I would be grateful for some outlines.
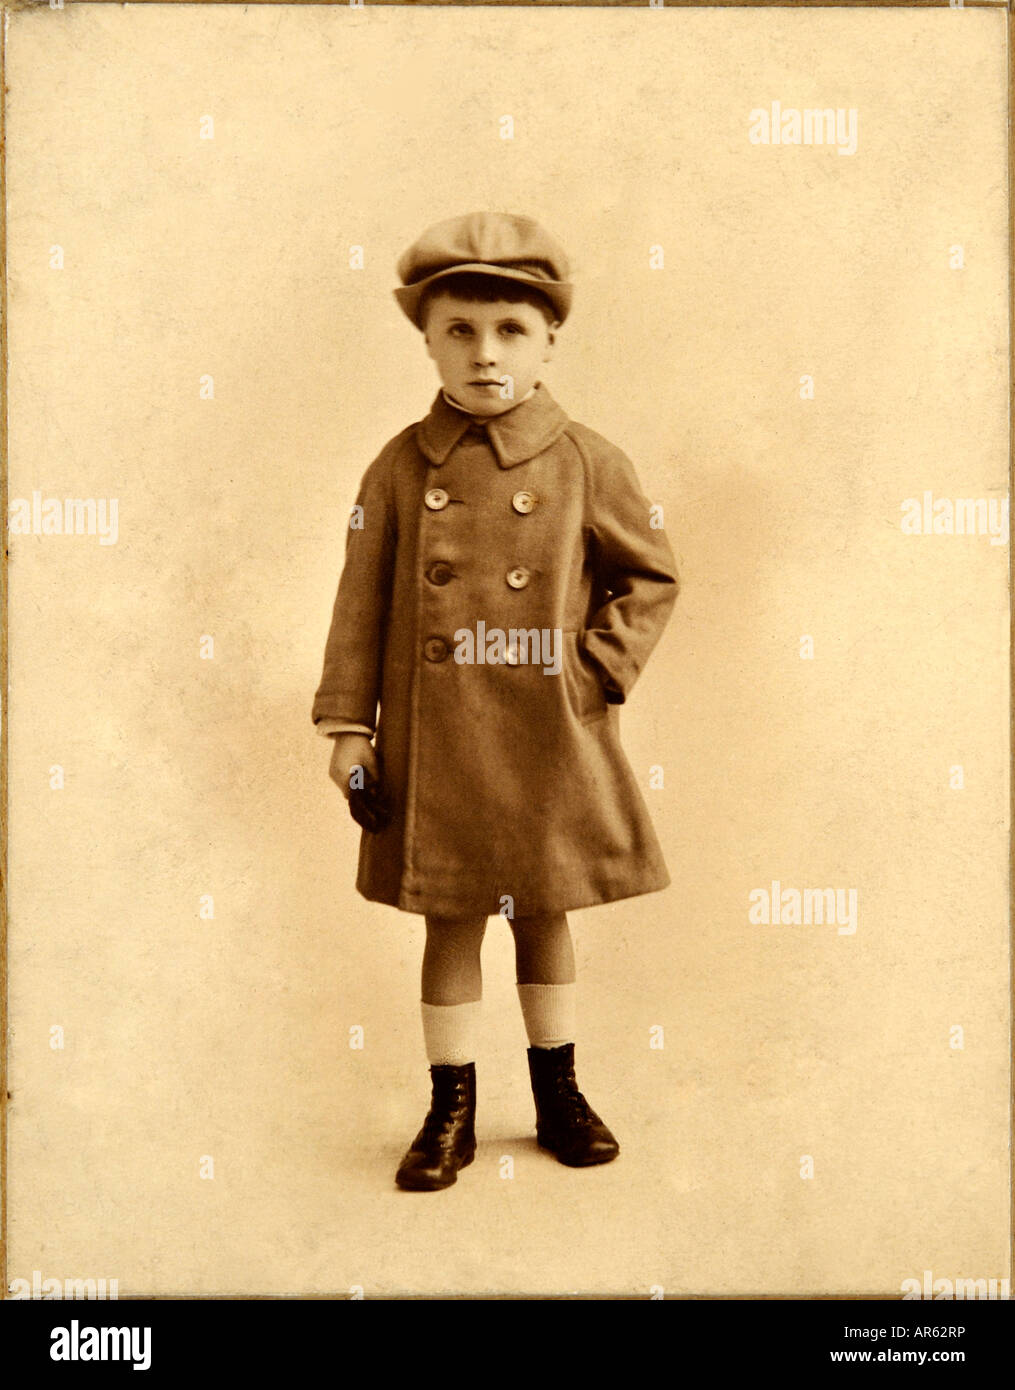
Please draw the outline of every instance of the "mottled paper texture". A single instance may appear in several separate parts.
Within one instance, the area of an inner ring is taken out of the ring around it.
[[[114,1280],[119,1295],[902,1295],[940,1280],[1008,1278],[1008,708],[1006,18],[1003,9],[517,8],[73,4],[8,13],[9,863],[8,1282]],[[624,448],[665,521],[683,582],[674,618],[622,714],[622,735],[673,877],[666,891],[575,914],[579,997],[576,1051],[582,1088],[621,1140],[618,1162],[572,1171],[537,1148],[508,924],[492,918],[485,947],[476,1162],[443,1194],[398,1193],[392,1177],[430,1095],[418,1013],[423,919],[365,902],[354,890],[357,833],[309,716],[358,480],[387,439],[427,412],[438,385],[420,338],[393,301],[396,258],[429,223],[479,208],[528,213],[552,230],[573,257],[576,300],[546,382],[566,411]]]

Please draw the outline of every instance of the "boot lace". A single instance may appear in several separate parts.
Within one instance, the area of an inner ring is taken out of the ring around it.
[[[428,1143],[444,1139],[462,1119],[468,1095],[464,1086],[456,1087],[451,1091],[444,1090],[439,1094],[435,1093],[432,1098],[430,1109],[424,1120],[422,1132]]]
[[[554,1078],[554,1097],[559,1108],[558,1113],[569,1122],[585,1126],[601,1123],[584,1096],[578,1088],[574,1076],[565,1073]]]

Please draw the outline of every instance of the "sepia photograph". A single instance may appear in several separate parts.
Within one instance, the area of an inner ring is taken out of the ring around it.
[[[50,1301],[54,1360],[159,1360],[141,1341],[101,1342],[110,1300],[872,1300],[897,1307],[1011,1299],[1011,804],[1009,11],[1000,4],[873,5],[76,3],[46,0],[4,6],[5,270],[4,1302]]]

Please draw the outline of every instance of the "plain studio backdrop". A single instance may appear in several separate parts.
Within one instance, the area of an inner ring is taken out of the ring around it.
[[[70,5],[8,16],[9,499],[117,501],[116,543],[91,535],[11,534],[9,570],[9,1272],[13,1278],[117,1278],[120,1294],[305,1293],[899,1293],[904,1279],[1008,1276],[1008,547],[999,536],[947,533],[939,500],[1007,498],[1006,15],[996,10],[722,10]],[[447,1193],[405,1195],[392,1180],[430,1095],[418,1010],[423,922],[355,894],[358,836],[309,719],[357,481],[387,439],[427,412],[438,383],[421,339],[392,299],[396,257],[429,223],[479,208],[528,213],[572,253],[577,297],[546,382],[568,413],[621,445],[664,515],[683,581],[674,619],[620,719],[674,881],[667,891],[572,915],[579,966],[578,1079],[622,1144],[616,1164],[573,1172],[537,1149],[507,923],[489,922],[475,1163]],[[762,141],[760,111],[792,140],[793,113],[818,107],[856,117],[856,146]],[[793,921],[792,891],[855,890],[856,923]],[[941,525],[916,534],[907,498]],[[751,920],[762,893],[783,920]]]

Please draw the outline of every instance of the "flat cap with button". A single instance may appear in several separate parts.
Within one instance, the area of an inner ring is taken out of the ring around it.
[[[422,297],[433,284],[452,274],[475,273],[526,283],[543,293],[552,305],[560,322],[564,321],[570,309],[573,287],[568,281],[569,267],[565,250],[555,238],[530,217],[496,212],[472,212],[431,226],[399,259],[396,267],[403,285],[393,291],[400,306],[416,327],[421,327],[418,315]]]

